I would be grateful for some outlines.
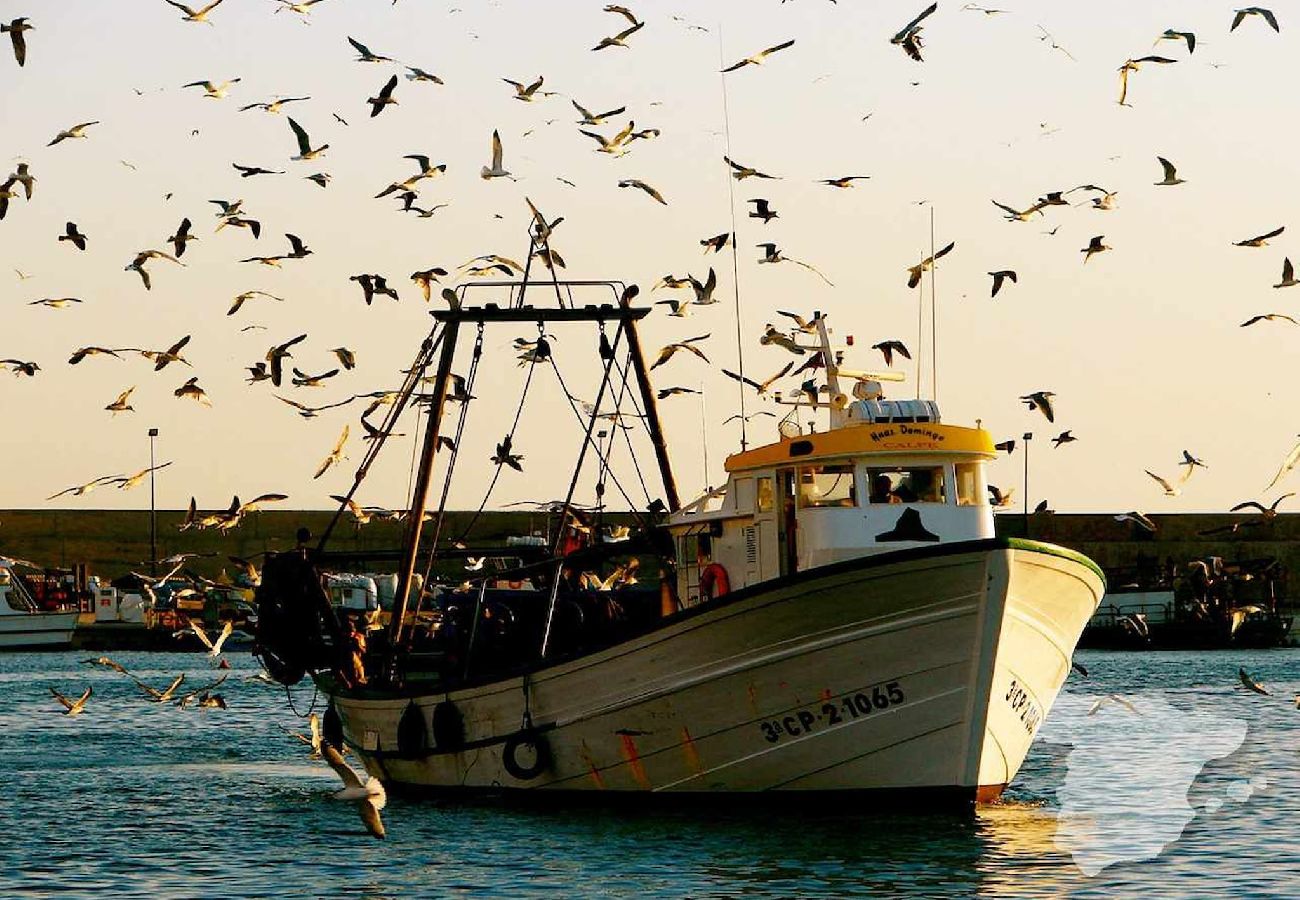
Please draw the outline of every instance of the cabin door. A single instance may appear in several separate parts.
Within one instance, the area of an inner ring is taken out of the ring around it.
[[[797,473],[795,468],[784,468],[776,471],[777,488],[776,507],[775,511],[776,517],[778,552],[780,567],[779,574],[783,576],[795,573],[798,568],[797,500]]]
[[[753,534],[746,534],[747,556],[746,585],[777,577],[780,573],[780,553],[778,543],[778,507],[776,499],[776,480],[772,472],[755,477],[754,507],[755,511]],[[754,552],[750,553],[751,542]]]

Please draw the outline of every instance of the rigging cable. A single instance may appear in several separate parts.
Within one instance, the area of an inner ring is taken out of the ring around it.
[[[736,341],[739,374],[744,378],[744,364],[741,313],[739,294],[740,284],[738,258],[738,240],[734,180],[732,173],[728,170],[727,179],[732,230],[733,292],[734,297]],[[731,145],[726,77],[725,73],[720,75],[722,94],[724,121],[724,138],[727,158],[731,159]],[[741,429],[741,451],[747,449],[747,421],[745,417],[746,402],[744,381],[739,381],[738,385]],[[722,30],[720,22],[718,28],[719,55],[720,67],[725,67]]]

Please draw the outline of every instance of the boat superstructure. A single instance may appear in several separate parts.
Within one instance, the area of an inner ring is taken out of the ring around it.
[[[335,621],[308,553],[268,559],[259,591],[261,652],[273,674],[289,683],[309,671],[330,699],[328,730],[391,787],[436,791],[755,796],[775,791],[803,794],[855,792],[879,799],[964,803],[993,798],[1013,779],[1071,667],[1071,653],[1105,589],[1101,571],[1090,561],[1061,547],[996,537],[983,469],[995,452],[988,432],[943,423],[934,402],[885,399],[881,385],[897,376],[846,370],[823,317],[817,317],[816,343],[793,349],[820,362],[820,382],[783,401],[793,407],[776,441],[728,457],[726,485],[681,504],[637,332],[636,290],[609,282],[618,304],[568,305],[556,281],[559,309],[524,306],[525,281],[512,287],[510,307],[455,305],[434,314],[440,328],[424,343],[413,378],[438,361],[393,614],[388,629],[358,636],[358,626]],[[464,396],[471,395],[484,326],[499,322],[536,323],[540,333],[563,324],[599,325],[604,378],[583,422],[586,432],[565,500],[556,502],[557,538],[543,562],[416,590],[420,556],[437,557],[445,508],[432,516],[433,541],[421,543],[424,507],[442,434],[458,330],[465,324],[479,328]],[[662,495],[614,538],[574,502],[578,475],[588,452],[607,467],[597,427],[625,413],[611,397],[631,397],[659,469]],[[826,413],[825,431],[797,420]]]

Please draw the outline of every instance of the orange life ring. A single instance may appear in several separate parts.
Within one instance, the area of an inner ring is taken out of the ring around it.
[[[702,599],[709,600],[716,599],[724,596],[730,592],[729,578],[724,567],[713,561],[700,572],[699,587]]]

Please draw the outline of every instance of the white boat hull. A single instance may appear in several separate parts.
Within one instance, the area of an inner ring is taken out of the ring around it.
[[[0,615],[0,650],[29,649],[54,649],[70,646],[78,618],[78,612],[24,612]]]
[[[741,592],[714,606],[695,609],[650,634],[513,679],[438,694],[392,697],[376,691],[336,692],[332,698],[347,741],[372,773],[394,788],[725,794],[768,792],[874,791],[959,800],[992,799],[1012,780],[1067,675],[1074,645],[1105,591],[1099,570],[1082,557],[1045,545],[993,539],[902,552],[827,566]],[[430,735],[434,708],[449,699],[464,720],[463,744],[419,750],[399,746],[397,726],[412,702]],[[534,743],[545,744],[545,757],[534,767]]]

